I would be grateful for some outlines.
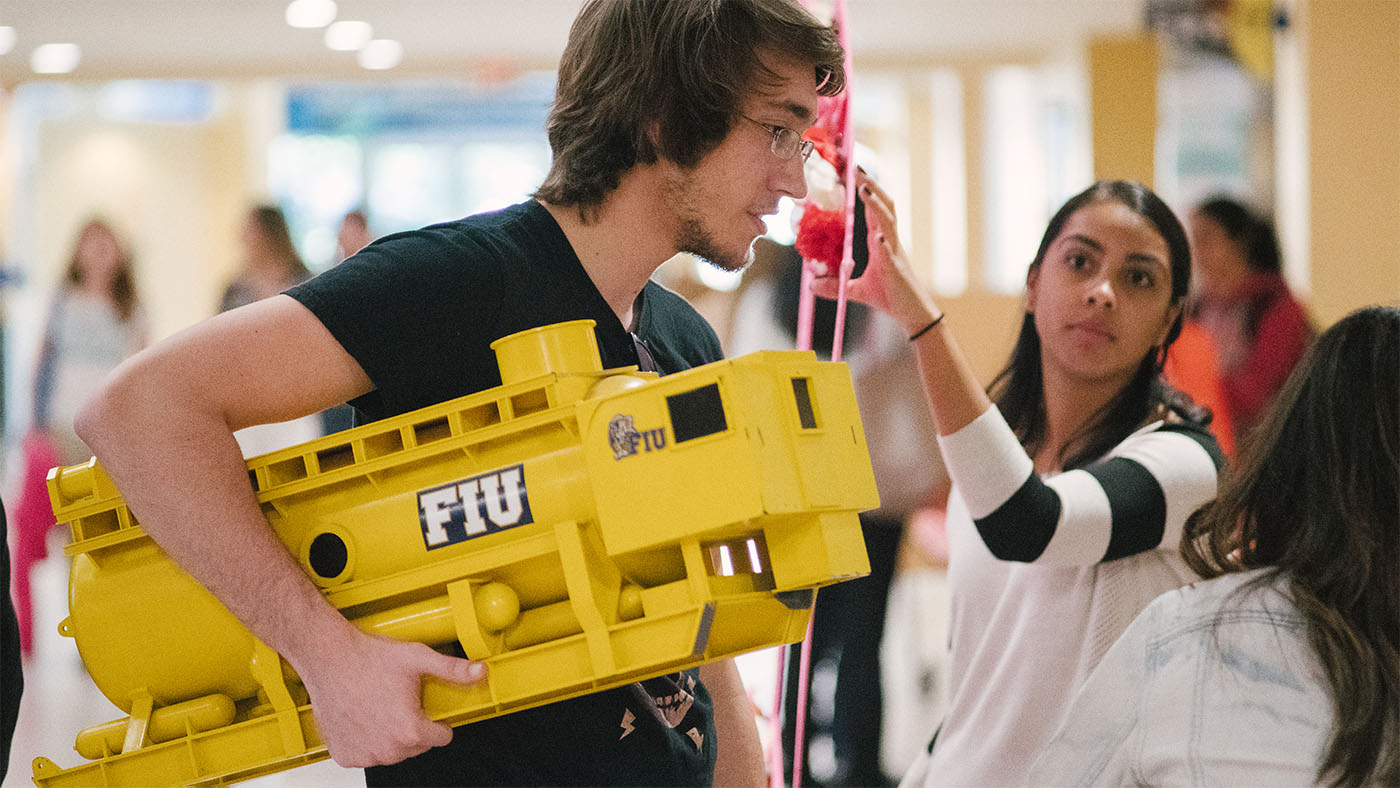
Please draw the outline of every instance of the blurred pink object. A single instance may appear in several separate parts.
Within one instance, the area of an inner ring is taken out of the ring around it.
[[[23,478],[12,520],[15,531],[13,561],[13,594],[20,633],[21,653],[27,657],[33,654],[32,592],[30,578],[33,565],[47,556],[47,536],[56,523],[48,493],[46,481],[49,470],[59,463],[58,451],[52,439],[44,431],[32,430],[25,437],[22,445],[23,467]]]

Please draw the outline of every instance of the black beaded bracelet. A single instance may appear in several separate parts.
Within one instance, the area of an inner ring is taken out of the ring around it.
[[[939,324],[943,320],[947,313],[940,313],[940,315],[924,327],[909,337],[909,341],[911,342],[915,341]]]

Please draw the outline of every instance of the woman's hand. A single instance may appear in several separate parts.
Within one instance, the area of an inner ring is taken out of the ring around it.
[[[918,280],[898,240],[894,210],[890,197],[861,170],[857,169],[855,186],[864,203],[868,234],[869,264],[861,277],[850,280],[847,286],[847,297],[892,315],[911,335],[942,314]],[[838,294],[838,278],[834,275],[827,275],[814,280],[813,289],[816,296],[834,299]]]

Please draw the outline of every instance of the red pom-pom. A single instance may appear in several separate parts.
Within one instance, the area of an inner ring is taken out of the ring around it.
[[[820,124],[812,127],[804,134],[804,138],[815,143],[814,148],[816,153],[840,171],[840,159],[836,136]]]
[[[834,272],[839,269],[843,256],[844,237],[846,226],[844,212],[823,210],[809,202],[804,208],[798,223],[795,247],[804,259],[826,264],[828,272]]]

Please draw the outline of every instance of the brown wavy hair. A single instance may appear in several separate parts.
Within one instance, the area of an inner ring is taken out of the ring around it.
[[[98,217],[86,221],[77,235],[64,277],[66,283],[75,288],[83,285],[85,274],[80,258],[83,244],[89,234],[96,232],[105,232],[113,239],[118,251],[118,265],[108,294],[112,301],[119,319],[124,323],[132,318],[137,305],[133,260],[129,247],[108,222]]]
[[[311,273],[302,260],[293,241],[285,214],[279,206],[268,204],[259,204],[250,209],[248,217],[255,225],[275,256],[284,268],[287,278],[294,281],[303,281],[311,277]]]
[[[832,96],[844,89],[844,52],[834,30],[820,23],[793,0],[591,0],[575,19],[559,68],[556,95],[546,127],[554,157],[551,170],[534,197],[558,205],[576,206],[586,222],[634,165],[655,163],[659,155],[690,168],[722,141],[735,121],[744,96],[762,81],[776,79],[759,55],[778,56],[813,65],[819,95]]]
[[[1355,311],[1324,332],[1287,381],[1270,411],[1243,447],[1217,498],[1188,519],[1181,555],[1203,578],[1269,566],[1257,584],[1285,575],[1293,603],[1308,622],[1308,637],[1328,677],[1333,704],[1334,727],[1316,780],[1337,785],[1400,785],[1400,560],[1400,308],[1370,307]]]

